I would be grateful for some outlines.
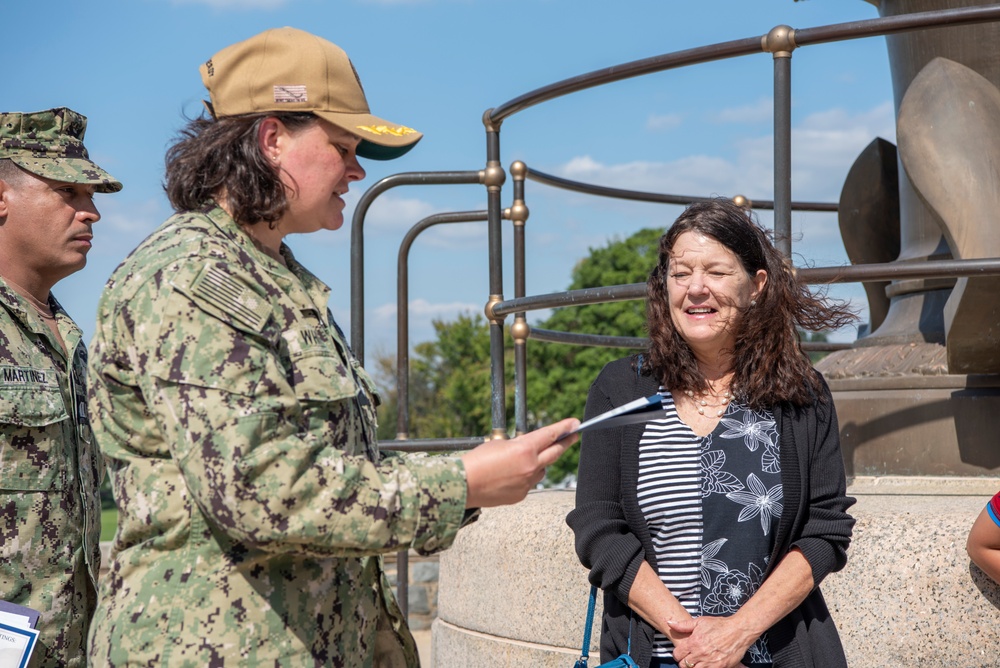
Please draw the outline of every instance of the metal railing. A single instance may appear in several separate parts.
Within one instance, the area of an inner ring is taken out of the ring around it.
[[[791,258],[791,211],[837,211],[837,204],[791,201],[791,57],[795,49],[819,44],[1000,20],[1000,4],[902,15],[798,30],[781,24],[764,35],[684,50],[604,68],[538,88],[484,112],[483,121],[486,134],[486,167],[480,171],[406,173],[387,177],[364,193],[353,215],[351,259],[351,339],[356,355],[364,361],[364,248],[363,223],[370,204],[390,188],[406,185],[477,184],[487,187],[486,212],[442,213],[419,222],[408,234],[400,251],[400,276],[405,272],[405,257],[415,236],[429,225],[448,222],[486,221],[488,235],[489,295],[485,308],[490,328],[492,427],[490,436],[459,439],[398,439],[381,444],[387,449],[406,451],[444,451],[471,448],[489,438],[506,438],[503,323],[506,315],[515,315],[511,333],[515,343],[515,429],[525,431],[526,339],[585,345],[644,347],[644,338],[612,337],[531,329],[524,318],[528,311],[645,297],[645,284],[624,285],[531,296],[524,293],[524,228],[528,215],[524,187],[525,178],[549,186],[598,196],[668,204],[688,204],[706,197],[638,192],[576,182],[534,170],[517,161],[510,167],[514,182],[513,205],[507,209],[501,207],[501,194],[506,175],[500,164],[500,127],[507,118],[538,104],[590,88],[662,71],[765,52],[773,55],[774,103],[774,201],[752,200],[755,209],[773,209],[775,240],[780,251]],[[910,262],[798,269],[796,274],[804,283],[821,284],[917,278],[1000,275],[1000,258],[994,259]],[[515,297],[507,301],[503,296],[501,222],[505,217],[513,221],[515,236],[514,251]],[[404,395],[408,385],[408,319],[406,297],[398,297],[398,373],[400,405],[408,405]],[[406,613],[406,573],[399,570],[400,604]],[[409,421],[401,408],[399,425],[407,426]],[[401,295],[406,289],[405,279],[399,278]],[[408,429],[402,428],[398,435],[406,437]]]

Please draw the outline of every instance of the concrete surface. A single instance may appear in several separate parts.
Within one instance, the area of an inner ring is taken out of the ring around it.
[[[433,668],[432,645],[432,633],[430,629],[424,630],[412,631],[417,646],[422,668]]]
[[[821,586],[839,627],[851,667],[947,665],[951,668],[980,668],[1000,665],[1000,628],[997,624],[1000,590],[969,562],[964,547],[968,529],[991,495],[1000,489],[999,478],[892,478],[857,478],[849,490],[859,501],[851,510],[857,520],[847,568],[828,577]],[[579,652],[589,585],[573,551],[573,537],[563,518],[573,506],[574,494],[566,490],[532,493],[522,505],[485,511],[480,521],[462,531],[454,546],[441,556],[438,618],[433,625],[433,666],[522,666],[564,668]],[[593,644],[595,654],[600,626],[595,625]]]

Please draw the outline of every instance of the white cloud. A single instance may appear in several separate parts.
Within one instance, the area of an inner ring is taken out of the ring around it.
[[[133,235],[140,234],[144,237],[170,215],[164,209],[161,200],[153,198],[140,202],[131,202],[125,203],[116,199],[116,196],[103,197],[99,196],[95,201],[101,213],[101,219],[97,225],[97,233],[101,233],[102,229],[118,234]]]
[[[667,162],[636,161],[618,164],[604,164],[587,155],[576,157],[555,171],[559,175],[584,182],[642,191],[702,196],[743,194],[751,198],[768,199],[773,198],[773,138],[768,134],[737,142],[735,156],[690,155]],[[876,136],[895,141],[895,120],[891,103],[887,102],[865,111],[852,112],[839,108],[809,115],[795,126],[792,133],[793,198],[797,200],[837,202],[848,170],[860,153]],[[835,214],[798,212],[793,215],[793,251],[796,263],[817,266],[843,265],[849,263],[843,248]],[[830,287],[830,295],[851,301],[865,317],[867,302],[859,284]],[[764,227],[771,227],[773,218],[770,211],[759,211],[758,215]],[[855,338],[853,330],[837,333],[836,340],[849,340]]]
[[[414,299],[409,302],[408,340],[410,348],[421,342],[433,340],[437,337],[432,322],[433,320],[452,321],[462,314],[479,315],[483,313],[484,303],[447,302],[441,303],[433,303],[423,299]],[[366,323],[366,329],[382,348],[396,349],[397,309],[395,302],[384,304],[370,311]]]
[[[256,9],[276,9],[285,6],[291,0],[170,0],[173,5],[194,4],[202,4],[217,10],[226,10],[233,9],[237,10]]]
[[[355,0],[358,4],[365,5],[388,6],[420,5],[441,4],[444,2],[451,4],[460,4],[471,5],[476,4],[477,0]]]
[[[556,171],[559,175],[579,181],[641,191],[689,195],[724,195],[743,194],[752,198],[771,199],[773,191],[773,138],[770,134],[736,142],[736,158],[701,155],[691,155],[667,162],[636,161],[618,164],[603,164],[586,155],[573,158]],[[847,172],[860,152],[877,136],[895,141],[895,121],[891,103],[887,102],[867,111],[854,114],[843,109],[833,109],[808,116],[792,129],[793,199],[836,201]]]
[[[94,247],[89,255],[89,264],[99,273],[106,277],[116,265],[155,229],[167,219],[171,212],[162,199],[153,198],[142,201],[131,201],[120,199],[120,195],[98,195],[95,201],[102,218],[94,227]]]
[[[737,192],[736,184],[742,177],[738,165],[722,158],[702,155],[692,155],[668,162],[637,161],[613,165],[600,164],[587,155],[573,159],[556,172],[561,176],[580,181],[639,191],[691,195],[719,194]]]
[[[364,228],[366,237],[389,237],[400,240],[414,225],[433,214],[453,211],[416,198],[401,198],[386,194],[379,197],[373,202],[367,213]],[[485,244],[486,234],[486,221],[464,221],[452,223],[441,223],[425,228],[415,240],[415,244],[453,250],[466,250],[475,242]],[[344,217],[351,221],[358,197],[353,191],[348,197],[348,206]]]
[[[793,195],[795,199],[811,199],[818,198],[830,201],[839,199],[840,191],[847,173],[862,150],[877,136],[895,142],[895,118],[892,104],[887,102],[869,111],[853,114],[839,108],[810,115],[792,132]]]
[[[722,110],[712,115],[712,120],[719,123],[738,123],[749,124],[770,121],[773,117],[773,103],[771,98],[761,98],[754,103],[747,105]]]
[[[366,233],[390,232],[395,234],[404,233],[419,221],[435,212],[435,207],[428,202],[414,198],[395,197],[385,194],[375,199],[367,212],[365,222],[365,229]],[[352,192],[350,212],[345,212],[352,216],[359,195]]]
[[[409,317],[411,322],[415,319],[430,321],[434,319],[451,319],[462,313],[482,313],[485,304],[477,304],[461,302],[433,303],[423,299],[416,299],[409,302]],[[395,303],[389,303],[376,308],[373,312],[376,318],[383,321],[391,319],[395,320],[397,312],[397,307]]]
[[[660,115],[652,114],[647,118],[646,129],[653,131],[667,131],[679,127],[683,120],[682,114],[664,114]]]

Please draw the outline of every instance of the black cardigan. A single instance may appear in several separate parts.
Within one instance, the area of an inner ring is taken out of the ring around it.
[[[818,586],[826,575],[844,567],[854,520],[846,511],[856,501],[846,495],[846,482],[834,404],[824,383],[825,399],[803,409],[784,404],[771,408],[779,427],[784,509],[778,525],[765,579],[792,547],[799,548],[810,564],[816,587],[798,607],[768,630],[768,641],[775,668],[847,668],[841,641]],[[629,630],[628,594],[643,559],[657,571],[655,555],[645,519],[637,502],[638,446],[645,424],[634,424],[584,434],[581,450],[575,508],[566,518],[576,537],[576,550],[583,565],[590,569],[590,582],[604,590],[604,612],[601,641],[601,659],[606,662],[625,651]],[[608,363],[590,388],[585,415],[587,419],[635,399],[658,393],[659,382],[635,371],[634,356]],[[650,664],[654,629],[636,614],[632,630],[632,656],[641,667]]]

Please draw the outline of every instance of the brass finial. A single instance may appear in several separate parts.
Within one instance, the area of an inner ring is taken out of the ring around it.
[[[510,332],[515,344],[523,345],[527,340],[530,334],[530,327],[526,321],[526,317],[522,316],[516,316],[514,322],[510,328]]]
[[[795,34],[795,30],[789,26],[785,25],[780,25],[773,28],[763,37],[761,42],[763,51],[772,53],[775,58],[783,57],[790,58],[792,52],[797,46],[794,38]]]
[[[504,300],[502,294],[492,294],[489,298],[484,308],[484,314],[489,321],[500,325],[504,322],[505,316],[495,316],[494,311],[496,305]]]
[[[522,200],[515,200],[510,208],[506,209],[507,214],[506,218],[512,221],[513,225],[518,226],[524,226],[529,216],[529,210]]]
[[[485,170],[480,170],[479,174],[481,183],[486,186],[488,190],[498,190],[504,185],[506,178],[506,174],[500,164],[496,161],[489,161]]]

